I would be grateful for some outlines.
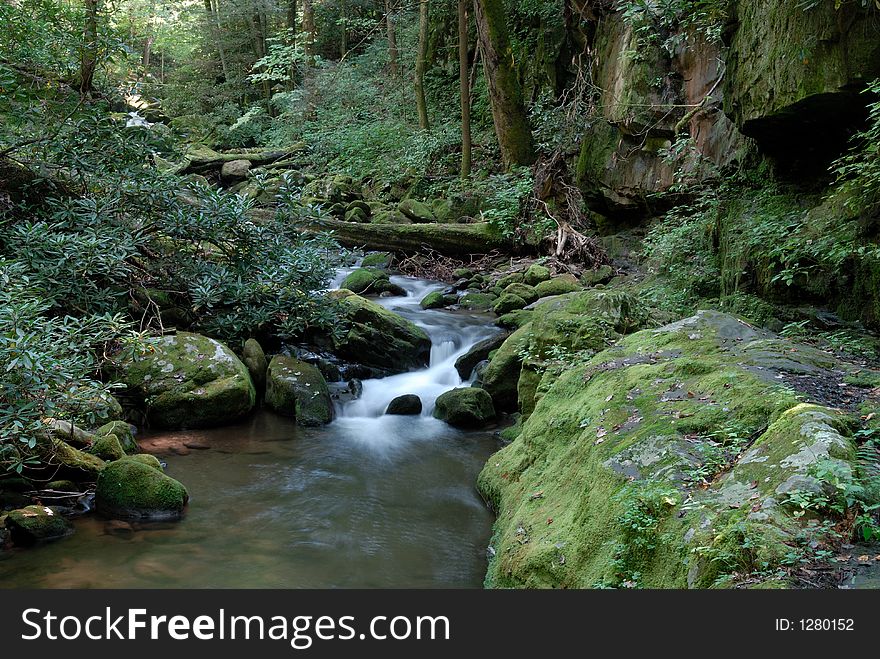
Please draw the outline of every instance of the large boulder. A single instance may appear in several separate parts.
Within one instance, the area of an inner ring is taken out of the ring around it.
[[[343,289],[328,294],[341,303],[343,317],[348,326],[347,331],[341,336],[333,338],[333,350],[341,358],[388,372],[404,372],[414,368],[427,366],[430,354],[431,340],[424,331],[409,321],[371,301]]]
[[[243,159],[239,159],[223,163],[221,170],[221,178],[226,184],[242,181],[246,179],[251,168],[252,164],[250,160]]]
[[[22,546],[32,545],[38,542],[54,540],[61,538],[73,533],[73,527],[57,510],[39,505],[32,505],[21,509],[12,511],[7,515],[5,524],[10,533],[11,540],[14,544]]]
[[[164,474],[155,459],[149,463],[131,456],[109,463],[98,479],[95,495],[96,510],[104,516],[123,518],[146,519],[177,519],[182,515],[189,496],[184,486],[176,480]]]
[[[278,355],[271,360],[268,369],[265,401],[269,407],[279,413],[296,418],[297,425],[306,426],[316,426],[328,423],[333,419],[333,405],[327,384],[317,367],[292,357]]]
[[[406,295],[406,291],[401,287],[390,282],[389,274],[381,270],[370,268],[358,268],[349,274],[343,281],[340,288],[352,291],[357,294],[375,296],[385,293],[389,293],[401,296]]]
[[[495,420],[495,411],[491,398],[487,392],[482,389],[471,387],[455,388],[442,394],[436,400],[433,416],[455,427],[468,429],[484,427]]]
[[[628,587],[673,588],[749,585],[785,586],[788,555],[815,521],[838,522],[833,506],[812,508],[806,517],[799,502],[839,496],[838,488],[852,482],[855,457],[851,418],[827,404],[803,404],[802,396],[832,396],[849,368],[822,352],[757,329],[732,316],[716,312],[699,312],[696,316],[656,329],[647,329],[620,339],[617,344],[582,362],[572,363],[540,386],[546,389],[516,439],[487,462],[477,485],[498,512],[487,584],[500,587]]]
[[[120,360],[117,364],[118,373],[136,404],[142,408],[150,425],[162,428],[193,428],[220,425],[239,419],[249,413],[255,404],[255,390],[247,368],[228,347],[217,341],[201,335],[184,332],[148,339],[144,353]]]
[[[256,390],[260,395],[264,392],[266,385],[266,375],[268,367],[268,361],[264,352],[259,342],[253,338],[249,338],[244,343],[242,355],[242,360],[247,368]]]
[[[392,415],[417,415],[421,413],[423,407],[422,402],[419,396],[415,394],[405,394],[395,398],[391,401],[386,409],[385,414]]]

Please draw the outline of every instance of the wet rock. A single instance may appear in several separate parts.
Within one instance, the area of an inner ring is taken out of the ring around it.
[[[446,295],[442,292],[438,291],[433,292],[428,294],[421,300],[420,305],[423,309],[433,309],[446,307],[456,303],[458,299],[455,295]]]
[[[379,295],[388,293],[395,296],[402,295],[406,295],[406,291],[401,287],[391,282],[388,274],[378,269],[364,268],[359,268],[348,275],[343,281],[340,288],[348,290],[357,294],[366,295]]]
[[[73,533],[73,527],[66,519],[53,508],[37,505],[32,505],[21,509],[12,511],[7,515],[5,524],[10,533],[11,540],[15,545],[27,546],[46,541],[56,540]]]
[[[291,357],[275,356],[270,363],[267,378],[266,401],[267,406],[281,414],[294,417],[299,426],[319,426],[330,422],[333,417],[333,405],[327,384],[320,372],[315,366]]]
[[[509,335],[509,333],[502,332],[476,343],[463,355],[458,358],[455,363],[455,368],[462,380],[466,380],[471,377],[473,371],[477,364],[487,359],[491,352],[498,349],[504,342]]]
[[[346,290],[333,291],[329,295],[341,302],[343,315],[348,324],[349,330],[343,337],[334,337],[333,350],[338,357],[389,373],[402,372],[427,365],[430,353],[431,341],[425,332],[409,321],[377,304]],[[321,337],[314,339],[320,341]]]
[[[98,479],[95,496],[96,510],[103,515],[125,519],[177,519],[182,515],[189,496],[186,489],[181,483],[163,473],[154,456],[131,456],[109,463]],[[149,462],[142,458],[152,458]]]
[[[393,415],[417,415],[421,413],[422,409],[422,402],[418,395],[412,394],[406,394],[394,398],[389,404],[384,414]]]
[[[442,394],[436,400],[433,416],[455,427],[462,428],[479,428],[484,427],[495,420],[495,412],[490,395],[482,389],[471,387],[453,389]]]
[[[264,352],[258,341],[252,338],[248,338],[244,343],[242,355],[242,361],[247,368],[257,393],[262,395],[265,390],[266,382],[266,374],[268,367],[268,361]]]
[[[361,267],[368,268],[373,268],[386,269],[391,266],[392,254],[388,252],[374,252],[364,256],[361,262]]]
[[[459,301],[459,305],[464,309],[474,311],[488,311],[492,309],[495,301],[495,296],[490,294],[469,292],[464,295]]]
[[[502,315],[518,309],[522,309],[528,304],[524,299],[517,295],[512,293],[503,293],[493,305],[493,311],[497,314]]]
[[[180,332],[176,334],[153,338],[146,341],[146,352],[115,364],[116,373],[126,385],[129,394],[145,413],[149,424],[161,428],[206,427],[228,423],[249,414],[255,403],[256,393],[247,368],[228,347],[217,341],[197,334]]]
[[[62,441],[55,439],[49,440],[39,440],[36,449],[44,465],[54,468],[57,477],[82,482],[94,482],[105,465],[103,460],[96,456],[77,449]]]
[[[361,380],[356,378],[352,378],[348,383],[348,391],[350,392],[354,399],[359,399],[363,392],[363,384]]]

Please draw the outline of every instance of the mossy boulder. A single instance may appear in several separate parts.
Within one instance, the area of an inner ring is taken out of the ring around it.
[[[155,469],[162,470],[162,464],[156,456],[144,453],[128,456],[128,459],[146,465]]]
[[[98,479],[95,497],[96,510],[102,515],[118,518],[149,519],[177,519],[182,515],[189,496],[186,489],[181,483],[163,473],[162,469],[147,464],[133,457],[127,457],[108,464]]]
[[[537,263],[534,263],[528,268],[524,274],[524,283],[533,286],[550,279],[551,275],[550,269]]]
[[[593,269],[583,272],[580,278],[580,282],[585,288],[608,283],[614,276],[614,269],[609,265],[605,264]]]
[[[69,479],[78,482],[94,482],[105,466],[104,460],[87,452],[77,449],[63,441],[52,438],[38,440],[36,451],[44,467],[48,467],[53,469],[57,478]]]
[[[346,222],[365,223],[370,221],[370,217],[361,207],[356,207],[354,208],[350,208],[344,212],[344,221]]]
[[[126,454],[120,441],[115,434],[105,434],[96,438],[89,452],[106,461],[111,461],[123,458]]]
[[[526,301],[526,304],[530,304],[538,299],[538,295],[534,287],[524,283],[511,283],[503,289],[502,294],[508,294],[515,295]]]
[[[228,347],[217,341],[201,335],[185,332],[147,339],[145,352],[132,358],[128,357],[116,364],[117,373],[127,387],[128,392],[143,411],[149,424],[161,428],[191,428],[221,425],[238,419],[249,413],[255,404],[256,393],[247,368]]]
[[[115,435],[121,446],[124,451],[129,454],[138,452],[139,448],[131,425],[123,421],[112,421],[102,426],[95,431],[95,438],[108,435]]]
[[[432,342],[424,331],[411,322],[375,303],[346,290],[332,291],[330,296],[341,302],[342,314],[349,329],[341,336],[333,339],[332,349],[339,357],[391,373],[427,366]]]
[[[319,426],[330,422],[333,417],[333,406],[327,384],[317,367],[292,357],[274,356],[269,365],[265,400],[268,407],[281,414],[294,417],[298,425],[307,426]]]
[[[374,268],[385,269],[390,267],[393,256],[388,252],[374,252],[364,256],[361,262],[361,266],[365,268]]]
[[[695,316],[657,329],[647,329],[622,338],[613,346],[582,362],[569,364],[547,382],[546,375],[521,384],[523,395],[536,398],[535,407],[516,440],[489,459],[477,486],[498,511],[486,585],[500,587],[620,587],[677,588],[735,585],[760,577],[785,585],[784,557],[804,529],[805,519],[797,519],[786,493],[823,487],[814,477],[816,465],[831,463],[844,480],[852,467],[854,448],[846,415],[829,407],[801,403],[798,392],[780,382],[794,368],[822,377],[833,377],[833,369],[824,370],[815,351],[751,327],[731,315],[702,311]]]
[[[518,309],[522,309],[528,304],[525,299],[513,293],[503,293],[495,302],[493,305],[493,311],[497,314],[502,315]]]
[[[496,296],[486,293],[472,292],[468,292],[459,299],[459,304],[462,309],[473,311],[488,311],[492,309],[495,302]]]
[[[525,278],[524,272],[514,272],[501,276],[496,282],[496,286],[502,290],[508,286],[515,283],[523,283]]]
[[[15,545],[27,546],[46,541],[57,540],[73,533],[73,526],[55,509],[38,505],[33,505],[9,512],[6,518],[5,524],[10,533],[11,540]]]
[[[566,294],[581,290],[583,287],[576,277],[570,274],[563,274],[541,282],[536,285],[534,289],[539,298]]]
[[[266,382],[266,374],[268,367],[268,361],[261,345],[256,339],[248,338],[244,344],[242,354],[242,361],[246,367],[256,390],[258,394],[262,394],[265,390]]]
[[[445,295],[440,291],[435,291],[428,294],[421,300],[420,305],[423,309],[434,309],[446,307],[456,303],[458,299],[455,295]]]
[[[406,291],[399,286],[390,282],[389,274],[379,269],[361,267],[355,270],[348,275],[343,281],[340,288],[348,290],[361,295],[379,295],[383,293],[390,293],[394,295],[405,295]]]
[[[389,404],[386,409],[385,414],[392,415],[416,415],[421,414],[423,407],[422,402],[419,396],[414,394],[406,394],[394,398]]]
[[[423,203],[413,199],[405,199],[399,203],[398,210],[404,215],[412,221],[416,223],[433,223],[438,220],[429,206]]]
[[[484,427],[495,420],[495,411],[491,398],[487,392],[482,389],[473,387],[455,388],[442,394],[436,399],[433,416],[455,427],[468,429]]]
[[[475,343],[467,352],[459,357],[455,362],[454,366],[462,380],[466,380],[471,377],[475,367],[481,362],[487,359],[492,351],[497,350],[504,342],[509,334],[504,332],[501,332],[496,335]]]

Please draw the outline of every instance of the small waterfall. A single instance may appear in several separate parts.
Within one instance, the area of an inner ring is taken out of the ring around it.
[[[341,404],[337,410],[337,423],[351,423],[357,421],[360,426],[372,419],[383,427],[375,429],[379,432],[389,432],[407,419],[412,423],[412,417],[388,417],[383,414],[391,400],[403,394],[417,394],[422,401],[422,420],[434,422],[432,412],[438,395],[458,386],[466,385],[454,367],[455,361],[475,344],[497,333],[498,329],[487,321],[486,317],[475,314],[442,310],[424,310],[418,304],[426,294],[443,289],[445,285],[437,282],[401,276],[392,276],[391,281],[405,289],[408,295],[375,299],[380,305],[404,317],[423,329],[432,340],[429,367],[420,370],[364,381],[361,398]]]

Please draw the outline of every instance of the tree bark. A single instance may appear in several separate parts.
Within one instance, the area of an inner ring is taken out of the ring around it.
[[[81,55],[81,61],[79,81],[79,92],[84,95],[90,95],[92,91],[95,71],[98,57],[98,38],[97,17],[99,0],[85,0],[86,13],[83,34],[83,41]]]
[[[347,34],[347,14],[348,10],[346,0],[339,0],[340,14],[340,26],[341,30],[340,51],[340,58],[345,58],[348,49]]]
[[[390,71],[393,76],[397,76],[399,72],[398,61],[398,50],[390,0],[385,0],[386,27],[388,44],[388,51]]]
[[[213,9],[211,0],[204,0],[204,4],[208,22],[208,27],[216,45],[221,67],[225,80],[228,80],[228,72],[225,54],[222,44],[222,40],[218,12]]]
[[[468,63],[468,29],[467,0],[458,0],[458,37],[460,93],[461,121],[462,146],[461,177],[468,178],[471,170],[471,141],[470,118],[470,89]]]
[[[315,30],[316,32],[313,4],[312,0],[303,0],[303,9],[302,30],[305,34],[304,53],[305,51],[307,66],[314,66],[314,58]]]
[[[533,139],[522,96],[522,90],[513,63],[513,55],[508,34],[503,0],[474,0],[475,17],[483,58],[483,64],[489,88],[494,126],[505,167],[533,164],[535,158]]]
[[[418,114],[419,128],[427,130],[429,127],[426,100],[424,90],[424,75],[426,67],[427,49],[428,14],[428,0],[420,0],[419,5],[419,25],[418,48],[415,70],[415,78],[414,83],[416,99],[416,106]]]

